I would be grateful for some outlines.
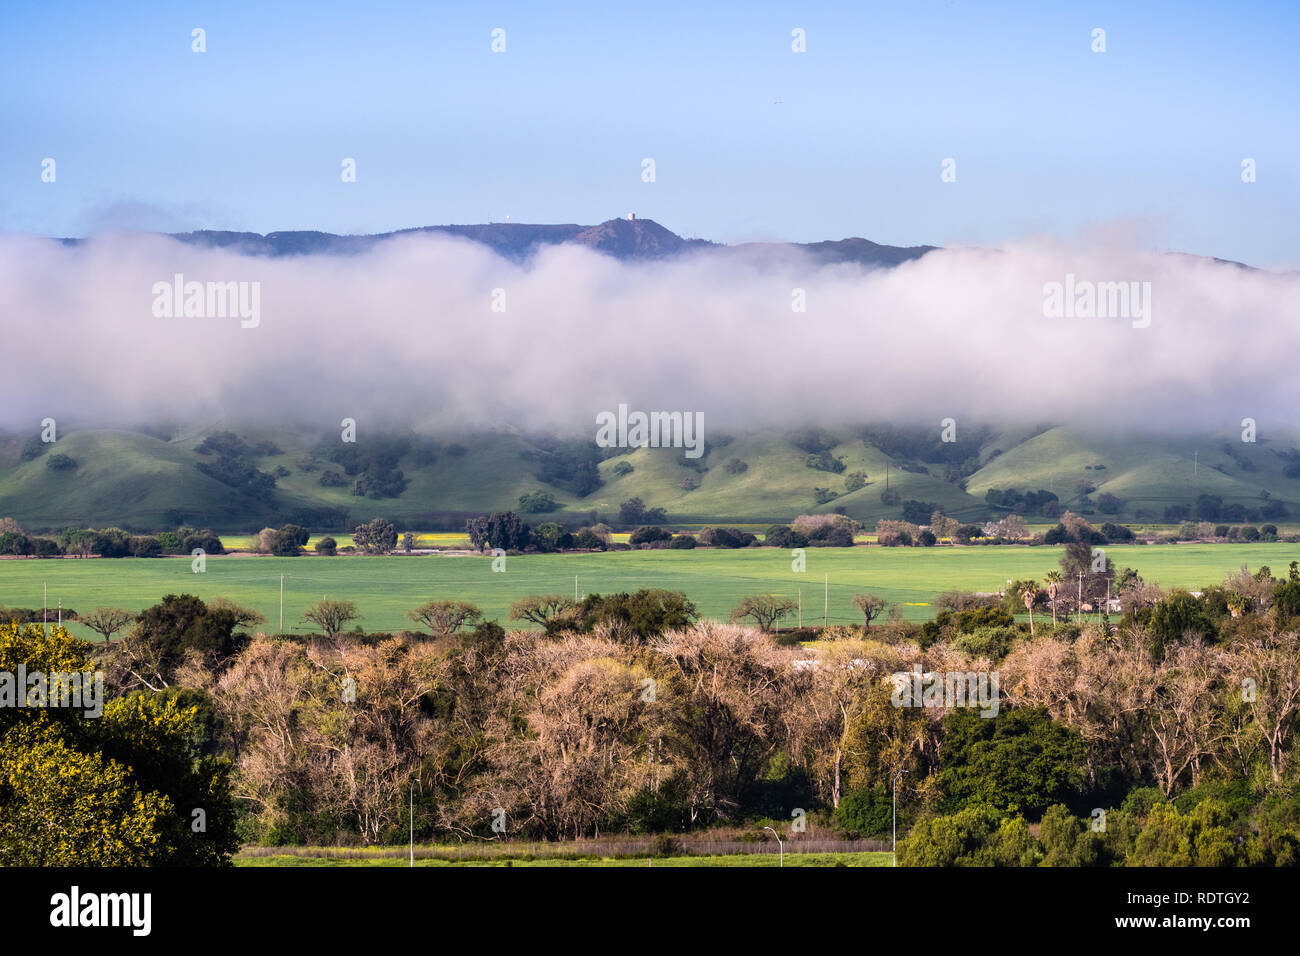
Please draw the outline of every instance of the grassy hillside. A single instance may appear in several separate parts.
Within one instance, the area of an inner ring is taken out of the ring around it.
[[[327,457],[340,447],[335,433],[321,446],[321,436],[289,429],[264,429],[229,424],[185,431],[64,430],[56,444],[23,449],[30,436],[0,437],[0,516],[11,516],[29,530],[115,525],[140,532],[185,523],[244,533],[294,520],[319,530],[341,530],[378,515],[421,530],[460,530],[465,514],[517,507],[520,494],[544,490],[555,496],[558,511],[528,520],[616,520],[620,503],[632,497],[665,510],[674,523],[785,523],[799,514],[841,510],[871,527],[878,518],[898,518],[905,499],[931,502],[963,521],[979,521],[1006,513],[985,503],[988,489],[1052,490],[1066,507],[1087,511],[1105,493],[1123,501],[1117,520],[1159,521],[1168,505],[1194,505],[1199,494],[1210,494],[1257,511],[1270,496],[1300,514],[1300,479],[1285,475],[1300,436],[1288,433],[1245,445],[1235,433],[1184,439],[1097,435],[1065,428],[980,431],[956,456],[937,443],[907,439],[920,431],[896,430],[869,443],[858,428],[799,434],[764,431],[709,436],[708,454],[692,462],[676,449],[635,449],[599,461],[600,486],[582,495],[580,482],[538,477],[548,456],[580,454],[580,441],[559,452],[552,440],[504,433],[409,438],[395,464],[408,484],[398,497],[356,496],[342,466]],[[255,494],[201,472],[215,460],[197,452],[206,438],[224,430],[271,449],[246,460],[250,468],[278,475],[273,493]],[[836,472],[807,466],[811,447]],[[866,485],[849,492],[846,477],[864,473]],[[55,454],[75,460],[75,467],[50,468]],[[323,473],[340,474],[340,485],[323,485]],[[369,454],[367,441],[388,441],[363,434],[357,448]],[[833,500],[817,503],[818,487],[835,493]],[[896,498],[890,504],[881,499],[887,485]]]
[[[1045,489],[1056,492],[1065,506],[1079,508],[1082,496],[1077,487],[1085,481],[1095,487],[1090,499],[1108,493],[1124,501],[1121,517],[1158,520],[1168,506],[1194,503],[1200,494],[1220,496],[1225,504],[1236,503],[1257,510],[1267,500],[1262,493],[1286,502],[1293,514],[1300,509],[1300,479],[1285,477],[1286,460],[1280,455],[1298,446],[1295,434],[1287,433],[1253,443],[1242,443],[1238,433],[1182,437],[1141,437],[1095,434],[1077,429],[1053,428],[1005,450],[968,479],[967,490],[982,500],[989,488]]]

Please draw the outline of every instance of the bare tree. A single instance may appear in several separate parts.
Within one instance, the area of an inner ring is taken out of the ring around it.
[[[135,619],[135,614],[122,608],[112,607],[96,607],[93,611],[78,618],[80,622],[103,637],[106,645],[111,645],[113,635]]]
[[[325,599],[308,608],[302,615],[302,620],[316,624],[327,638],[333,639],[352,621],[359,619],[359,613],[355,604],[347,601],[335,601]]]
[[[796,602],[773,595],[758,595],[745,598],[731,613],[730,619],[735,623],[750,618],[758,628],[764,632],[770,632],[775,624],[781,619],[795,612],[798,606]]]
[[[1300,632],[1293,631],[1283,632],[1273,628],[1260,637],[1243,641],[1237,647],[1231,667],[1234,678],[1239,682],[1240,692],[1268,746],[1270,767],[1274,782],[1281,782],[1288,756],[1288,739],[1300,713]]]
[[[557,623],[571,617],[576,609],[576,603],[565,595],[554,594],[552,595],[528,596],[512,604],[509,613],[510,620],[526,620],[549,630]]]
[[[882,673],[895,670],[898,663],[890,652],[868,652],[866,643],[860,641],[834,642],[819,654],[814,667],[805,667],[798,671],[793,705],[785,711],[784,720],[792,759],[805,767],[820,797],[838,808],[844,789],[844,766],[850,729],[862,710],[865,697],[871,687],[879,681]]]
[[[429,602],[409,612],[408,617],[413,621],[421,624],[430,630],[431,634],[436,637],[449,637],[463,627],[477,622],[482,616],[481,611],[473,604],[450,600],[438,600]]]
[[[886,610],[886,602],[877,595],[869,593],[857,594],[853,599],[853,603],[863,614],[865,619],[864,630],[869,631],[872,622]]]

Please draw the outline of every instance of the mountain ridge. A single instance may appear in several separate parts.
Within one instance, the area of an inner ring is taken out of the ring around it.
[[[315,230],[283,230],[266,233],[228,230],[202,230],[160,234],[196,246],[231,249],[246,254],[275,258],[299,255],[360,255],[393,238],[421,234],[442,234],[467,239],[489,247],[499,255],[516,262],[524,262],[545,247],[569,243],[584,246],[623,261],[649,261],[668,258],[690,252],[713,251],[773,257],[801,251],[822,265],[852,262],[871,267],[890,267],[918,258],[940,246],[892,246],[857,237],[806,243],[772,242],[747,242],[730,245],[697,238],[684,238],[654,220],[630,217],[610,219],[593,225],[499,222],[421,226],[370,234],[338,234]],[[87,239],[71,237],[57,240],[74,247]]]

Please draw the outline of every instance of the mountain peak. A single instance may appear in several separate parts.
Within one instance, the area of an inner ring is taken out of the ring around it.
[[[703,240],[686,240],[653,220],[635,218],[634,214],[624,218],[608,220],[597,225],[588,227],[574,237],[573,241],[620,259],[658,258],[675,254],[690,246],[710,246],[714,244]]]

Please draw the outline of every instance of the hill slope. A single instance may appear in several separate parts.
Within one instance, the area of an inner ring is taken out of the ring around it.
[[[124,430],[68,430],[31,460],[23,460],[24,435],[0,438],[0,516],[12,516],[30,530],[113,525],[143,531],[187,522],[233,533],[294,520],[320,530],[341,530],[376,515],[425,529],[460,529],[466,514],[517,508],[522,494],[546,491],[556,500],[556,511],[531,515],[528,520],[617,521],[620,503],[635,497],[681,523],[764,523],[788,521],[799,514],[841,511],[872,527],[879,518],[897,518],[908,499],[933,504],[963,521],[980,521],[1009,512],[985,501],[989,490],[1054,491],[1062,508],[1094,513],[1096,520],[1161,520],[1170,506],[1195,507],[1201,494],[1253,512],[1257,521],[1270,501],[1280,501],[1292,516],[1300,512],[1300,471],[1300,435],[1277,436],[1250,446],[1225,435],[1183,439],[1094,435],[1066,428],[983,430],[954,456],[919,430],[845,429],[796,434],[767,431],[711,436],[706,455],[692,462],[675,449],[598,450],[587,441],[498,433],[445,436],[391,435],[348,448],[308,432],[246,428],[230,424],[164,437]],[[278,475],[269,494],[232,484],[212,454],[199,454],[204,439],[230,430],[260,451],[244,460],[250,472]],[[397,478],[394,497],[354,495],[354,482]],[[1106,493],[1120,502],[1113,516],[1097,509]],[[73,460],[76,467],[51,468],[56,453]],[[1036,521],[1048,520],[1043,511],[1019,509]]]

